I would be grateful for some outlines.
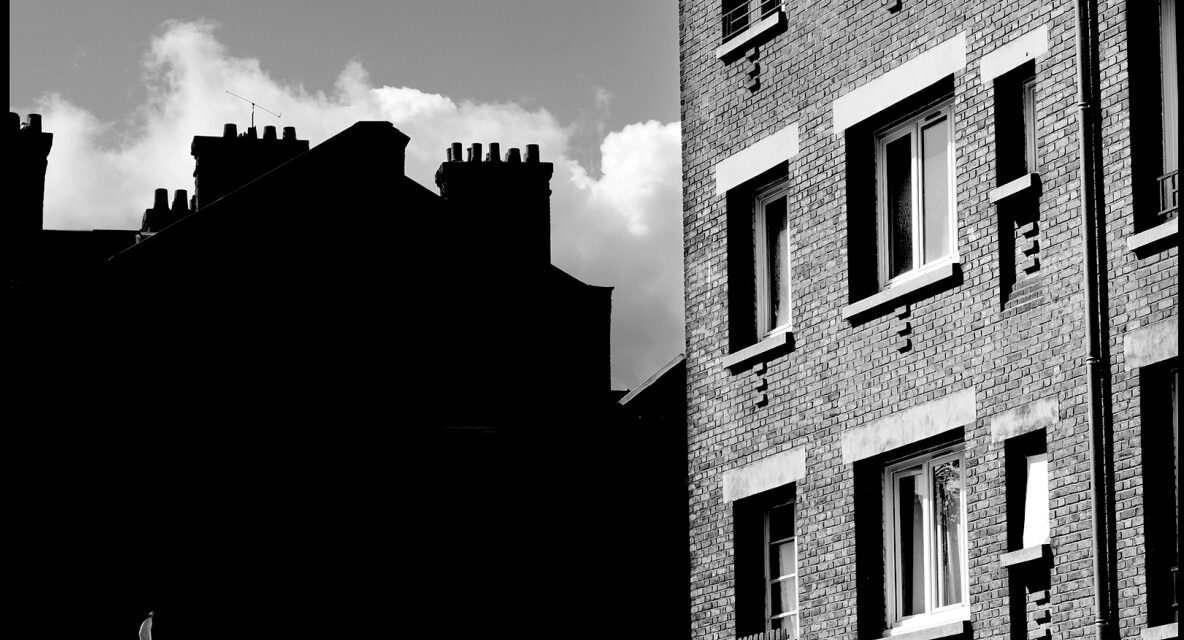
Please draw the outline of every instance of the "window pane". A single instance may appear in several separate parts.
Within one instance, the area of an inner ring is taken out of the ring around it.
[[[796,540],[791,539],[789,541],[774,545],[770,548],[770,580],[775,579],[796,573]]]
[[[771,586],[772,591],[770,600],[772,609],[771,614],[774,616],[780,615],[784,613],[797,611],[797,577],[791,577],[779,582],[775,582]]]
[[[792,614],[780,620],[780,624],[775,626],[774,628],[778,628],[786,630],[790,632],[789,637],[796,640],[799,636],[797,630],[797,614]]]
[[[1176,34],[1175,0],[1160,0],[1161,88],[1163,127],[1164,174],[1178,170],[1178,82]]]
[[[962,560],[965,547],[961,524],[962,500],[962,483],[960,461],[956,459],[934,465],[932,469],[933,477],[937,563],[936,568],[938,577],[937,592],[937,607],[945,606],[962,601]]]
[[[1025,508],[1022,540],[1024,547],[1039,545],[1049,541],[1049,499],[1047,454],[1040,454],[1027,457],[1027,475],[1025,497]]]
[[[766,204],[765,214],[767,262],[766,267],[768,275],[768,327],[771,329],[785,325],[789,320],[789,277],[787,258],[788,254],[787,237],[787,210],[785,197],[780,197]]]
[[[794,505],[791,503],[771,508],[769,512],[769,541],[770,543],[792,537],[794,536]]]
[[[912,161],[911,134],[886,144],[884,154],[887,204],[888,263],[889,277],[894,277],[913,268],[912,245],[912,184],[911,165]]]
[[[944,118],[939,121],[925,126],[922,133],[924,236],[924,247],[923,264],[949,255],[950,182],[949,169],[949,120]]]
[[[1037,171],[1036,157],[1035,104],[1035,80],[1032,79],[1023,84],[1023,114],[1025,157],[1025,170],[1032,173]]]
[[[922,506],[922,496],[918,493],[921,488],[916,482],[917,476],[904,476],[899,479],[898,493],[900,560],[900,597],[902,605],[901,615],[906,616],[925,612],[924,593],[924,526]]]

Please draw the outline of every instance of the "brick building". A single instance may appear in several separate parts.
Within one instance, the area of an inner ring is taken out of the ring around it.
[[[805,3],[753,0],[680,1],[692,626],[694,638],[1175,638],[1178,612],[1178,261],[1175,3],[1096,0],[973,4],[948,0]]]

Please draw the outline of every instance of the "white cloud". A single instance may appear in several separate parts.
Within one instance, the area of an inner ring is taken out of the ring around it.
[[[45,129],[55,135],[46,178],[45,220],[47,228],[135,228],[156,187],[192,189],[193,161],[188,149],[193,135],[219,135],[225,122],[247,123],[250,105],[225,93],[229,90],[283,115],[280,121],[257,110],[257,124],[291,125],[314,146],[358,120],[389,120],[412,138],[407,151],[407,174],[434,191],[433,176],[450,142],[500,142],[504,148],[540,143],[543,159],[557,165],[552,185],[553,260],[557,265],[590,284],[613,286],[613,383],[618,389],[637,384],[683,348],[682,305],[680,134],[678,123],[641,122],[602,136],[599,179],[572,157],[573,135],[587,127],[577,123],[562,124],[546,109],[529,109],[517,104],[462,101],[405,87],[376,86],[359,60],[347,60],[330,94],[285,84],[270,77],[257,59],[235,57],[215,38],[215,22],[167,22],[152,40],[143,62],[144,103],[122,123],[104,123],[57,93],[45,93],[35,107],[11,110],[41,112]],[[594,87],[590,112],[606,113],[613,95],[605,88]]]

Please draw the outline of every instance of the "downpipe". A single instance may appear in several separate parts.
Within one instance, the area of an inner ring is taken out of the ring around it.
[[[1086,297],[1086,378],[1088,405],[1090,484],[1090,500],[1093,530],[1090,539],[1094,603],[1094,637],[1098,640],[1107,638],[1111,616],[1108,585],[1109,581],[1107,554],[1109,550],[1106,486],[1106,412],[1103,405],[1101,345],[1103,338],[1100,334],[1101,314],[1105,312],[1104,301],[1100,300],[1101,250],[1098,217],[1101,213],[1095,210],[1097,191],[1100,187],[1095,170],[1096,140],[1094,136],[1093,69],[1095,62],[1093,38],[1096,16],[1093,0],[1077,0],[1075,7],[1076,86],[1077,130],[1079,146],[1079,196],[1081,229],[1083,289]]]

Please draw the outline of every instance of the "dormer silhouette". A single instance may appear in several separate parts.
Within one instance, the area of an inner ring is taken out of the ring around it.
[[[248,127],[246,132],[240,135],[235,124],[226,123],[221,137],[209,136],[195,136],[190,149],[196,163],[194,173],[195,183],[194,210],[201,209],[250,181],[301,154],[309,150],[309,141],[296,139],[295,127],[284,127],[282,139],[277,139],[276,128],[270,125],[264,127],[263,138],[259,138],[255,127]]]

